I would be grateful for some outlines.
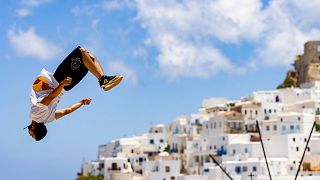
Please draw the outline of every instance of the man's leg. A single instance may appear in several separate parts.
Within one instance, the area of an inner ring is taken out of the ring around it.
[[[94,56],[90,53],[84,48],[81,47],[80,49],[82,53],[82,59],[84,63],[84,64],[91,73],[98,79],[100,79],[104,74],[104,72],[100,64],[95,56]],[[91,54],[92,56],[89,55]]]
[[[88,69],[84,64],[82,60],[82,53],[80,49],[80,47],[77,47],[63,60],[57,68],[53,75],[58,82],[59,83],[63,81],[66,77],[71,77],[72,79],[71,85],[64,87],[65,90],[68,91],[72,89],[75,86],[84,78],[88,71]]]
[[[86,49],[81,47],[82,48],[79,48],[82,54],[82,60],[85,66],[99,81],[100,87],[107,91],[111,89],[117,85],[122,81],[123,77],[119,75],[113,76],[106,76],[98,60],[93,54],[89,53]]]

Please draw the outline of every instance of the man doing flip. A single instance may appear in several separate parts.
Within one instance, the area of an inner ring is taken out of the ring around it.
[[[32,121],[30,125],[26,127],[29,131],[29,135],[37,141],[41,140],[46,136],[47,132],[45,124],[49,123],[75,111],[83,105],[88,105],[92,102],[90,98],[86,98],[64,109],[56,109],[61,97],[65,91],[71,90],[74,86],[78,84],[89,71],[97,78],[100,86],[103,90],[108,91],[120,83],[123,77],[119,75],[113,76],[106,76],[97,58],[83,47],[78,46],[63,60],[54,73],[49,73],[46,69],[42,69],[40,74],[35,81],[32,87],[30,95],[30,100],[31,106],[30,117]]]

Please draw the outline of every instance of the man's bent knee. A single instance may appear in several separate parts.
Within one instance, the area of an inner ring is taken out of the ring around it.
[[[88,51],[84,48],[79,46],[79,50],[83,53]]]

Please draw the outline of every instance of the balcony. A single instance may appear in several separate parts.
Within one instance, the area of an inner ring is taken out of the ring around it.
[[[120,172],[121,170],[121,168],[119,167],[117,168],[109,168],[107,169],[109,173],[110,172]]]

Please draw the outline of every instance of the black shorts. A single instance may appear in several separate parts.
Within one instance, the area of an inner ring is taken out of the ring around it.
[[[82,54],[80,48],[80,46],[79,46],[73,50],[63,61],[58,67],[53,75],[56,80],[60,83],[67,77],[71,77],[72,78],[72,82],[69,86],[65,86],[64,89],[67,91],[71,89],[82,80],[84,76],[88,73],[88,69],[85,66],[82,58]]]

